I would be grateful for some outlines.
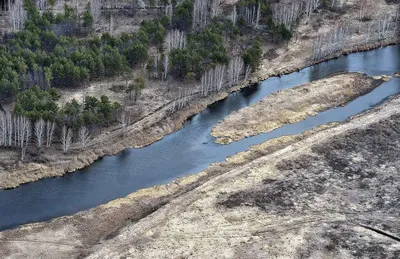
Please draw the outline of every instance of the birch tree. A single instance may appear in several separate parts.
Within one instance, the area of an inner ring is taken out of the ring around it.
[[[223,85],[223,81],[225,72],[225,66],[223,65],[218,65],[214,68],[210,69],[203,74],[201,78],[202,94],[203,96],[207,96],[211,92],[215,92],[220,91]]]
[[[35,137],[35,141],[36,145],[39,149],[43,146],[45,139],[45,123],[43,119],[40,119],[35,122],[34,131]]]
[[[239,78],[244,66],[244,62],[242,57],[240,56],[236,56],[231,59],[228,65],[228,81],[231,86],[235,85],[239,83]]]
[[[313,47],[313,59],[318,60],[322,59],[344,48],[347,44],[348,37],[349,33],[349,29],[347,25],[341,24],[330,30],[327,33],[320,35],[315,39]]]
[[[90,0],[90,12],[93,17],[95,22],[99,20],[101,14],[102,4],[102,0]]]
[[[88,129],[84,126],[80,128],[79,133],[79,140],[81,144],[82,148],[86,148],[87,145],[90,140],[90,133]]]
[[[167,53],[164,57],[164,61],[163,68],[164,66],[163,80],[166,80],[168,78],[169,72],[169,53]]]
[[[192,23],[193,29],[201,28],[199,29],[201,29],[205,27],[208,23],[209,22],[208,11],[209,10],[208,1],[206,0],[194,0],[193,13],[193,25]]]
[[[334,8],[341,9],[343,8],[347,1],[348,0],[330,0],[331,8],[334,9]]]
[[[173,12],[173,7],[171,3],[170,3],[166,5],[165,8],[165,15],[169,17],[171,22],[172,18]]]
[[[23,0],[15,0],[14,4],[11,4],[10,9],[10,19],[12,26],[13,30],[16,32],[22,29],[24,25],[26,18],[26,13],[24,9],[24,5]]]
[[[46,124],[46,146],[48,149],[51,145],[53,138],[55,127],[55,122],[49,121],[47,121]]]
[[[21,116],[21,133],[22,131],[20,144],[21,150],[21,160],[24,160],[26,153],[27,148],[29,144],[31,137],[31,123],[29,119],[25,117]]]
[[[259,1],[257,5],[250,5],[245,7],[245,15],[247,24],[248,24],[256,28],[260,27],[259,26],[259,22],[261,17],[261,6]]]
[[[211,4],[211,18],[217,17],[218,16],[222,13],[221,4],[221,0],[210,0],[212,1]]]
[[[234,26],[235,24],[236,26],[237,18],[237,9],[235,4],[233,7],[233,8],[230,18]]]
[[[303,4],[304,12],[308,18],[310,18],[313,11],[317,9],[320,5],[321,4],[321,0],[303,0]]]
[[[72,132],[70,128],[67,128],[67,127],[65,124],[62,129],[61,144],[62,142],[63,152],[66,153],[69,151],[69,150],[71,146],[72,142]]]
[[[291,29],[294,22],[300,17],[302,10],[302,3],[299,1],[293,1],[285,0],[279,2],[272,5],[272,17],[275,24],[283,24],[286,28]]]
[[[378,18],[377,24],[378,28],[378,40],[384,40],[388,38],[389,37],[390,29],[390,19],[388,15],[382,15],[382,16]]]
[[[12,114],[10,112],[6,112],[6,125],[7,129],[6,146],[12,146],[13,127],[13,121]]]
[[[122,134],[123,138],[125,136],[127,132],[127,128],[130,124],[130,114],[125,110],[121,113],[120,117],[120,121],[122,129]]]
[[[5,113],[1,111],[0,114],[0,146],[6,146],[7,134],[7,122],[6,115]]]
[[[178,30],[172,30],[168,32],[165,40],[167,51],[169,52],[174,49],[181,49],[185,48],[187,42],[187,38],[185,32]]]
[[[47,1],[45,0],[36,0],[35,2],[37,9],[41,12],[42,12],[46,9],[47,3]]]

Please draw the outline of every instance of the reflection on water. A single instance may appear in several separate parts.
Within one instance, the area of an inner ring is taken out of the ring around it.
[[[400,92],[400,79],[394,79],[366,95],[355,100],[345,107],[332,109],[298,123],[287,125],[272,132],[245,139],[226,146],[215,144],[210,134],[212,127],[230,113],[252,104],[260,100],[264,97],[279,90],[289,88],[336,73],[346,71],[360,71],[371,75],[392,74],[396,71],[400,71],[400,45],[361,53],[356,53],[333,60],[278,78],[270,78],[250,88],[244,89],[211,106],[207,109],[186,122],[182,129],[149,146],[138,149],[128,149],[115,156],[107,156],[78,172],[59,178],[47,179],[25,185],[9,191],[0,191],[0,230],[29,222],[41,221],[87,209],[126,195],[139,189],[165,183],[175,178],[203,170],[212,162],[223,161],[226,157],[247,149],[252,145],[283,135],[300,133],[317,125],[324,124],[331,121],[341,121],[378,103],[392,95]]]

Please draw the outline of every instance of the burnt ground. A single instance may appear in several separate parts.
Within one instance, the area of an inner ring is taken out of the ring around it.
[[[256,207],[269,214],[276,214],[281,216],[296,215],[302,215],[310,213],[339,213],[345,216],[344,220],[318,226],[306,235],[307,245],[298,248],[297,254],[299,258],[315,257],[316,247],[321,254],[330,255],[346,254],[351,257],[358,258],[400,258],[400,250],[391,248],[392,244],[400,242],[400,158],[400,115],[396,114],[387,119],[360,129],[353,129],[338,137],[313,145],[311,154],[303,154],[292,159],[280,161],[276,166],[280,172],[278,177],[274,179],[264,179],[261,186],[256,189],[248,189],[231,194],[226,197],[221,195],[219,205],[228,208],[234,208],[239,206]],[[374,235],[381,235],[387,237],[383,239],[377,239],[359,233],[358,228],[375,232]]]

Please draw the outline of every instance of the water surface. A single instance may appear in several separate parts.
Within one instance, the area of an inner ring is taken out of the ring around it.
[[[279,78],[273,77],[241,91],[230,95],[225,99],[214,104],[199,114],[187,121],[182,129],[149,146],[138,149],[128,149],[114,156],[108,156],[77,172],[69,174],[63,177],[46,179],[24,185],[12,190],[0,191],[0,230],[11,228],[25,223],[43,221],[64,215],[68,215],[97,206],[114,199],[122,197],[139,189],[166,183],[178,177],[203,170],[212,162],[223,161],[226,157],[248,149],[250,145],[254,145],[279,136],[293,134],[299,134],[316,126],[334,121],[342,121],[351,116],[375,106],[393,95],[400,93],[400,79],[395,78],[377,88],[369,94],[360,97],[344,107],[328,110],[298,123],[285,125],[274,131],[245,139],[228,145],[220,145],[213,143],[214,139],[210,134],[211,130],[214,125],[232,112],[256,102],[268,95],[279,90],[293,87],[308,82],[322,78],[334,73],[350,71],[360,71],[372,76],[385,74],[390,75],[400,70],[400,45],[397,45],[359,53],[355,53],[322,63]]]

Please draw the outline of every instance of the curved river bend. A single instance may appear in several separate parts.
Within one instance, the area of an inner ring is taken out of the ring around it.
[[[46,179],[21,186],[15,189],[0,192],[0,231],[30,222],[42,221],[88,209],[117,198],[122,197],[139,189],[166,183],[178,177],[202,171],[212,162],[223,161],[226,157],[248,149],[250,145],[258,144],[272,138],[284,135],[301,133],[318,125],[334,121],[342,121],[353,115],[375,106],[394,94],[400,93],[400,79],[394,78],[389,82],[382,85],[367,95],[358,98],[344,107],[329,110],[295,124],[288,124],[274,131],[245,139],[228,145],[218,145],[213,142],[214,138],[210,136],[210,131],[214,125],[232,112],[256,102],[275,91],[296,86],[314,80],[322,78],[334,73],[346,71],[360,71],[371,75],[391,75],[395,72],[400,71],[400,45],[396,45],[365,52],[355,53],[322,63],[279,78],[273,77],[241,91],[230,95],[226,99],[216,103],[186,122],[183,128],[176,132],[149,146],[139,149],[128,149],[115,156],[107,156],[84,169],[59,178]]]

